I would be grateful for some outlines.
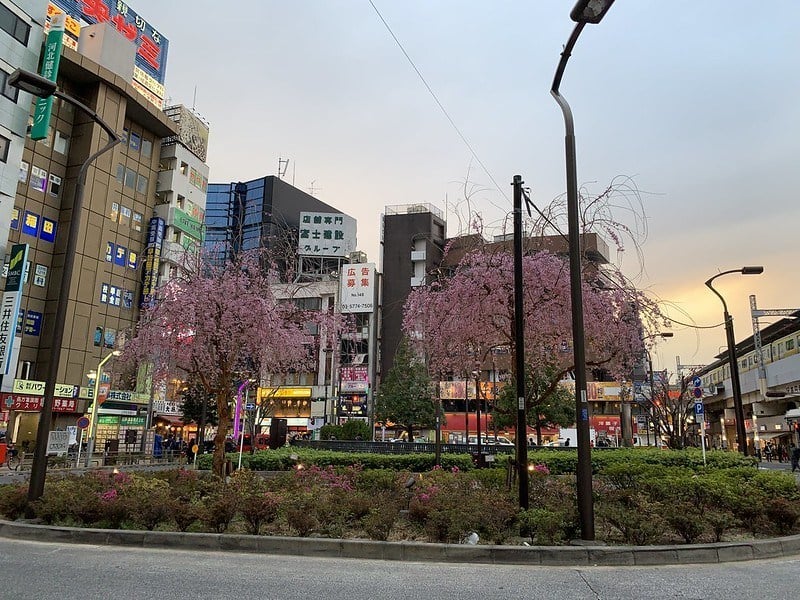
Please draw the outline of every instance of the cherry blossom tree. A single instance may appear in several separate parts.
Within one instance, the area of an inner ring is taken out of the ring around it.
[[[462,373],[480,369],[492,349],[501,346],[514,347],[513,256],[504,244],[488,244],[467,252],[449,275],[412,291],[405,304],[404,329],[427,358],[433,372]],[[643,332],[654,330],[659,317],[657,306],[642,293],[630,287],[624,277],[613,269],[604,269],[602,275],[593,267],[588,267],[584,275],[583,294],[587,367],[602,369],[619,378],[627,377],[643,348]],[[523,256],[525,361],[535,377],[547,377],[550,384],[539,394],[546,397],[573,368],[569,265],[565,258],[542,250]]]
[[[307,368],[319,342],[310,333],[309,322],[325,320],[326,314],[299,312],[292,302],[277,302],[269,285],[276,279],[258,255],[248,254],[221,265],[210,265],[198,254],[191,265],[185,265],[181,276],[170,280],[161,290],[154,306],[143,311],[135,335],[125,346],[122,360],[133,362],[156,361],[156,375],[165,376],[178,370],[202,387],[216,402],[218,423],[212,469],[218,475],[224,475],[224,442],[231,420],[229,405],[240,382],[251,378],[258,381],[267,374],[276,374]]]

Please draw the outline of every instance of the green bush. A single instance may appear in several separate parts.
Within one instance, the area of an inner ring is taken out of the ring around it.
[[[27,496],[28,492],[28,486],[19,484],[0,485],[0,516],[14,520],[24,515],[26,511],[28,504]]]

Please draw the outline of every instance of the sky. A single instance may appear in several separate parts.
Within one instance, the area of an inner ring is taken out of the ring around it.
[[[277,174],[279,160],[289,160],[284,179],[358,220],[358,247],[379,263],[380,218],[386,206],[429,202],[447,213],[449,235],[459,234],[458,212],[464,213],[466,189],[472,207],[488,225],[499,223],[511,211],[511,178],[521,174],[539,208],[564,198],[564,117],[549,92],[561,50],[572,30],[571,0],[402,0],[239,0],[229,3],[206,0],[132,0],[129,5],[170,40],[166,82],[168,102],[193,107],[210,125],[208,160],[211,182],[230,182]],[[727,275],[714,281],[734,318],[737,341],[752,335],[748,295],[755,294],[759,308],[800,308],[800,280],[797,263],[800,127],[800,3],[794,0],[755,3],[742,0],[618,0],[600,24],[585,27],[567,66],[560,90],[574,111],[579,185],[590,195],[615,182],[639,191],[619,196],[615,216],[637,232],[637,241],[611,257],[637,286],[662,302],[675,335],[653,348],[654,368],[675,371],[677,365],[709,364],[725,347],[721,303],[703,283],[715,273],[748,265],[763,265],[762,276]]]

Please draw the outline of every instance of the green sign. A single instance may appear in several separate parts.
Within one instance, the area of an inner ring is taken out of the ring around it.
[[[5,291],[12,292],[19,292],[22,287],[25,266],[26,266],[28,251],[28,244],[14,244],[11,249],[7,275],[5,287]]]
[[[120,416],[114,415],[100,415],[97,420],[98,424],[107,425],[115,425],[119,424],[120,420]]]
[[[61,54],[62,44],[64,33],[66,14],[62,12],[51,16],[50,28],[45,44],[40,75],[51,81],[56,81]],[[50,122],[53,99],[52,95],[45,98],[37,98],[31,131],[31,140],[41,140],[47,138]]]
[[[175,207],[173,215],[173,226],[178,229],[186,233],[197,240],[202,240],[203,236],[203,228],[202,223],[192,217],[187,213]]]
[[[145,425],[146,420],[146,416],[120,416],[120,426],[136,427],[140,427]]]

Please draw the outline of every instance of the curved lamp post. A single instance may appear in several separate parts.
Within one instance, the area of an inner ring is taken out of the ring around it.
[[[739,269],[728,270],[717,274],[706,281],[705,285],[719,298],[723,305],[725,327],[728,349],[728,356],[731,375],[736,427],[737,442],[740,450],[747,457],[748,452],[746,431],[744,421],[744,414],[739,376],[738,362],[736,356],[735,340],[732,317],[729,313],[725,299],[712,285],[713,280],[726,274],[737,273],[745,275],[754,275],[763,273],[764,266],[746,266]]]
[[[573,344],[575,377],[576,418],[578,459],[577,464],[577,498],[582,540],[595,540],[595,535],[592,490],[592,476],[588,402],[586,388],[585,341],[583,311],[578,195],[574,125],[571,109],[559,91],[560,84],[568,60],[580,34],[587,23],[599,23],[615,0],[579,0],[569,15],[576,24],[561,55],[551,89],[551,93],[563,112],[566,131],[565,137],[569,250]]]
[[[99,362],[95,375],[94,397],[90,420],[89,437],[87,443],[87,450],[84,467],[91,467],[91,461],[96,445],[96,433],[100,400],[100,390],[103,367],[111,358],[121,355],[121,351],[115,349]]]
[[[78,100],[58,90],[55,82],[31,72],[17,69],[8,77],[8,84],[40,98],[54,96],[76,107],[86,114],[105,131],[109,139],[107,144],[89,156],[80,167],[76,183],[64,260],[64,264],[55,315],[50,357],[44,391],[43,404],[38,425],[35,450],[31,472],[27,499],[34,501],[43,495],[47,466],[47,443],[52,420],[55,388],[60,360],[72,274],[76,253],[86,176],[89,165],[102,154],[112,149],[121,139],[107,123],[93,110]]]

